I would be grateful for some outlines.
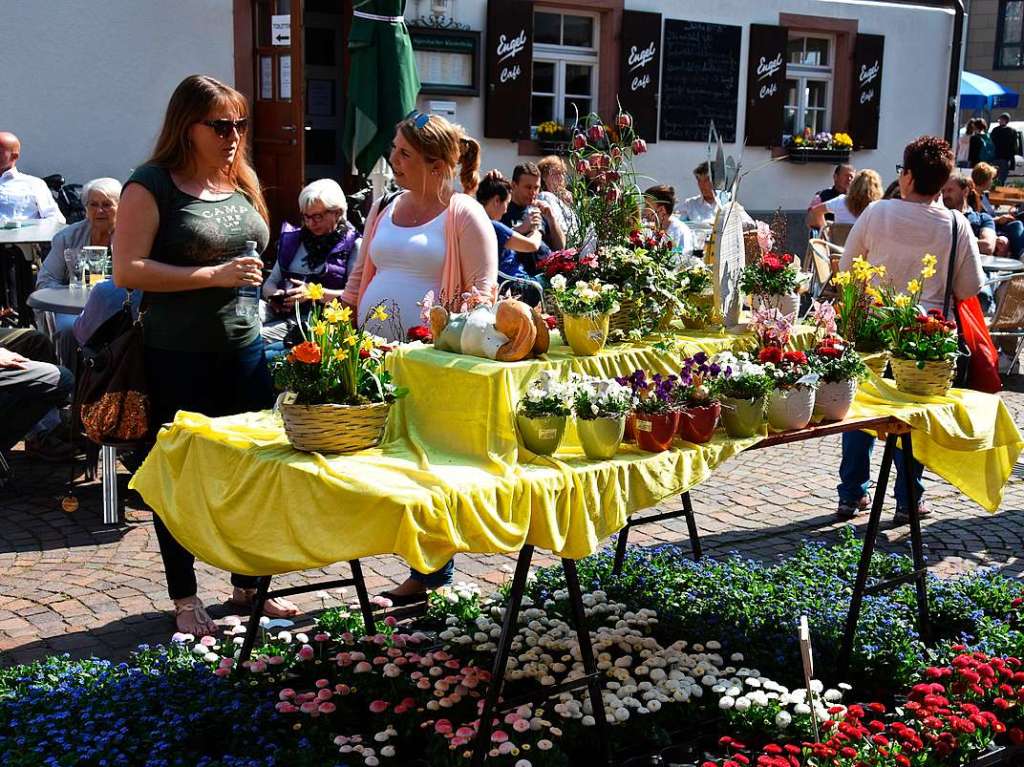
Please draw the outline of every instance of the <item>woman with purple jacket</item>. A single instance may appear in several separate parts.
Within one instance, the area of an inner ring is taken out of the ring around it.
[[[283,352],[289,332],[295,325],[295,304],[307,304],[301,309],[304,315],[308,310],[307,283],[320,283],[324,289],[324,303],[340,297],[348,277],[350,265],[355,262],[360,242],[359,232],[346,220],[347,202],[341,187],[332,179],[319,179],[303,188],[298,199],[303,225],[297,228],[286,222],[282,226],[275,262],[271,274],[263,286],[262,295],[267,304],[266,319],[261,330],[270,357]]]

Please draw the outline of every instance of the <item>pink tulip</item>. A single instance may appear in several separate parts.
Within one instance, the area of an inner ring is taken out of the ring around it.
[[[587,131],[587,137],[593,142],[599,141],[604,137],[605,133],[603,126],[597,124],[590,126]]]
[[[397,619],[393,616],[389,615],[385,619],[384,623],[390,627],[395,627],[398,623]]]
[[[476,729],[466,726],[460,726],[455,734],[459,738],[463,738],[468,739],[474,737],[476,733]]]
[[[315,686],[318,688],[323,688],[328,687],[330,683],[327,679],[322,678],[315,681]]]
[[[576,169],[579,174],[585,175],[589,173],[591,169],[590,163],[586,160],[579,160],[576,165]]]
[[[580,150],[584,148],[586,144],[586,140],[585,136],[581,133],[575,133],[573,137],[572,144],[572,148],[575,150]]]
[[[309,714],[318,711],[318,704],[313,701],[308,701],[301,704],[300,711],[303,713]]]
[[[453,729],[453,725],[449,720],[445,719],[439,719],[435,724],[435,731],[442,734],[451,733]]]
[[[389,703],[385,701],[381,700],[373,700],[369,705],[369,710],[373,713],[377,714],[382,713],[388,709]]]
[[[301,660],[308,661],[313,659],[315,655],[314,649],[309,644],[305,644],[299,649],[298,656]]]
[[[318,707],[318,712],[321,714],[328,714],[333,713],[336,709],[335,703],[327,702],[321,702]]]
[[[317,694],[317,700],[323,701],[330,700],[333,696],[333,692],[329,689],[321,689]]]
[[[632,120],[631,116],[627,113],[620,113],[617,117],[617,126],[620,128],[628,128],[632,126]]]
[[[325,642],[330,639],[330,635],[326,633],[321,632],[314,635],[313,639],[317,642]]]
[[[500,743],[507,741],[509,739],[509,735],[501,729],[496,730],[492,733],[491,740],[495,742]]]
[[[647,143],[642,139],[638,138],[633,141],[632,148],[634,154],[639,155],[643,154],[647,152]]]

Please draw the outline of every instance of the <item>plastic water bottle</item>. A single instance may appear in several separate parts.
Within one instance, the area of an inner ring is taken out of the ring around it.
[[[246,285],[236,288],[236,315],[255,322],[259,322],[259,287],[250,285]],[[254,241],[246,241],[246,251],[242,257],[258,257],[257,249],[258,243]]]

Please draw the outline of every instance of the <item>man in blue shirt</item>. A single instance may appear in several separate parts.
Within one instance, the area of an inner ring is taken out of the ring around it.
[[[947,209],[961,211],[967,219],[978,242],[978,249],[982,256],[995,254],[997,237],[995,221],[992,216],[981,208],[981,200],[971,179],[959,173],[953,173],[942,189],[942,200]],[[978,297],[983,310],[987,311],[995,301],[994,290],[990,287],[983,287]]]

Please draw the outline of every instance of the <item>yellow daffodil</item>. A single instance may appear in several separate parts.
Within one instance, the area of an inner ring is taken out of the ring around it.
[[[310,300],[317,301],[321,300],[324,296],[324,289],[322,285],[315,283],[308,283],[306,286],[306,295]]]
[[[927,268],[934,268],[937,264],[937,260],[936,256],[930,254],[926,254],[922,259],[922,265]]]
[[[380,304],[374,308],[370,316],[372,319],[383,322],[387,320],[389,316],[383,304]]]
[[[327,321],[333,324],[345,323],[349,321],[352,313],[350,307],[343,307],[335,300],[324,309],[324,316]]]
[[[912,280],[907,283],[907,292],[912,295],[920,292],[921,288],[921,282],[915,279]]]
[[[838,272],[834,275],[832,279],[834,284],[841,287],[850,284],[851,276],[850,272],[842,271],[844,272]]]
[[[900,308],[904,308],[909,305],[911,299],[909,295],[903,294],[897,294],[893,299],[893,303],[896,307]]]
[[[318,320],[313,325],[311,329],[314,334],[321,337],[325,335],[329,329],[329,325],[325,322]]]
[[[886,265],[879,265],[874,268],[874,273],[880,277],[884,277],[886,273]]]
[[[874,301],[877,302],[881,300],[881,295],[880,291],[873,287],[869,286],[865,290],[865,295],[870,298]]]
[[[370,336],[365,336],[361,343],[361,349],[367,351],[367,352],[371,351],[375,348],[374,339]]]
[[[344,337],[344,343],[350,347],[354,347],[358,341],[358,337],[355,333],[350,333]]]
[[[921,278],[926,280],[929,279],[935,275],[936,271],[934,267],[926,266],[922,269]]]
[[[333,354],[334,359],[338,361],[343,361],[348,358],[348,353],[341,349],[336,349]]]

